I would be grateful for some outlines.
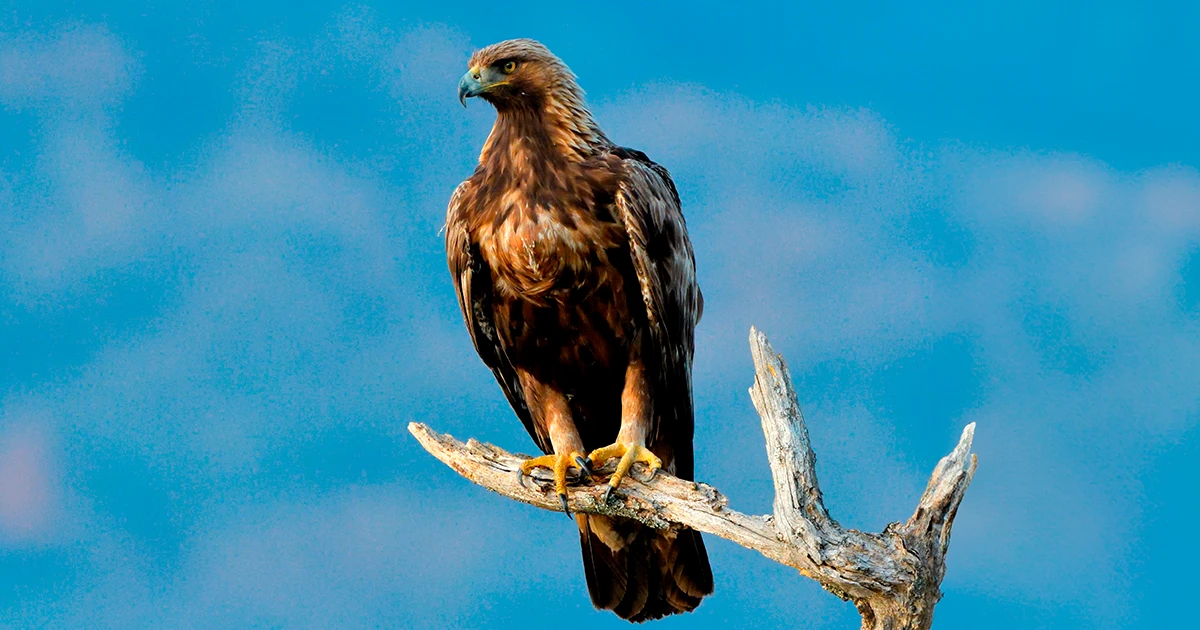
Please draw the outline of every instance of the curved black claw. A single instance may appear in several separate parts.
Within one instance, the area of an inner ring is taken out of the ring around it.
[[[558,496],[559,497],[564,511],[567,516],[570,517],[572,516],[571,512],[569,508],[566,494],[559,493]]]
[[[607,489],[603,496],[604,504],[611,504],[614,497],[614,493],[616,492],[616,488],[610,485]]]
[[[590,458],[585,458],[580,456],[576,456],[575,461],[580,470],[580,475],[581,479],[586,478],[591,478],[593,474],[592,462],[591,462]]]

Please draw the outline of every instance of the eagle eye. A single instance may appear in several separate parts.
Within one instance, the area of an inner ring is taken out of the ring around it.
[[[505,74],[510,74],[516,70],[517,64],[514,60],[509,60],[503,64],[502,69]]]

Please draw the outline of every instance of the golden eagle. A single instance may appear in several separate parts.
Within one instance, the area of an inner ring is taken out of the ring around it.
[[[544,46],[526,38],[498,43],[475,52],[459,85],[459,98],[480,97],[495,106],[497,117],[474,174],[456,188],[449,203],[446,225],[447,257],[462,312],[478,354],[492,371],[519,418],[545,455],[528,461],[523,472],[539,466],[551,468],[565,512],[567,468],[577,468],[583,478],[610,459],[620,458],[608,492],[612,492],[634,462],[646,463],[651,473],[661,467],[683,479],[693,478],[693,408],[691,375],[695,328],[703,309],[692,250],[676,190],[668,172],[641,152],[613,145],[593,119],[573,72]],[[713,588],[712,574],[700,534],[692,530],[660,531],[626,520],[576,514],[588,587],[593,604],[636,622],[693,610]]]

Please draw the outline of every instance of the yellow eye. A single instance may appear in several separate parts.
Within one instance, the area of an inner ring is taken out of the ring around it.
[[[509,61],[504,64],[503,69],[504,74],[510,74],[515,71],[517,65],[515,61]]]

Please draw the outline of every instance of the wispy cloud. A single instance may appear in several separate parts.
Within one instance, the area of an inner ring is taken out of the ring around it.
[[[99,25],[73,25],[48,33],[30,33],[15,37],[5,37],[0,42],[0,97],[7,107],[53,108],[88,108],[115,104],[128,92],[138,71],[136,63],[116,37]]]
[[[58,521],[62,507],[62,490],[60,486],[58,452],[46,420],[33,411],[24,409],[9,409],[0,420],[0,546],[15,548],[34,546],[52,541],[60,525]]]

